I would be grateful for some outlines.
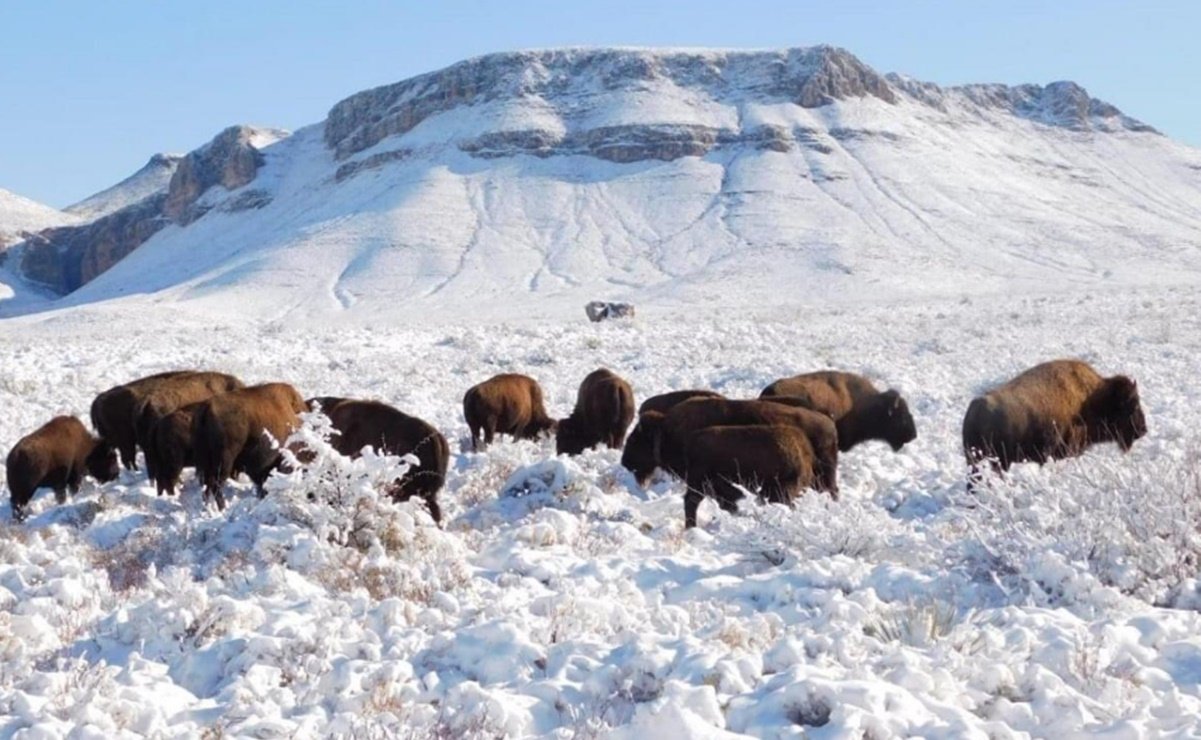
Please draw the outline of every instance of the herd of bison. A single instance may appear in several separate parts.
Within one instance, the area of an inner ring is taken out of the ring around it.
[[[598,444],[623,450],[621,463],[644,486],[656,468],[685,481],[685,527],[694,527],[700,502],[707,496],[731,511],[745,488],[768,500],[787,504],[807,488],[838,496],[838,455],[867,440],[883,440],[896,451],[917,437],[909,406],[896,390],[881,391],[859,374],[830,371],[803,374],[771,382],[757,399],[735,400],[709,390],[679,390],[651,397],[642,402],[634,428],[635,400],[630,384],[607,369],[598,369],[582,380],[573,412],[566,419],[553,420],[545,410],[541,388],[533,378],[517,374],[501,374],[468,389],[462,403],[475,451],[504,433],[523,440],[553,433],[558,454],[577,454]],[[323,396],[306,400],[288,383],[270,383],[247,387],[233,376],[216,372],[174,371],[146,377],[107,390],[95,397],[90,412],[94,435],[75,416],[58,416],[17,442],[6,459],[13,518],[20,522],[36,489],[49,486],[63,504],[68,489],[75,493],[86,473],[103,483],[118,477],[119,463],[135,471],[139,446],[148,472],[160,495],[174,492],[184,467],[194,467],[207,500],[224,509],[223,487],[229,478],[245,473],[262,494],[264,481],[284,458],[278,446],[300,422],[299,414],[320,408],[337,432],[330,443],[341,453],[353,457],[369,446],[387,454],[415,456],[418,461],[387,492],[397,500],[421,497],[436,522],[442,520],[436,496],[444,482],[450,453],[445,437],[429,424],[378,401]],[[969,468],[969,488],[991,469],[1001,475],[1015,462],[1039,462],[1078,455],[1090,445],[1114,440],[1124,451],[1147,432],[1136,383],[1126,376],[1103,377],[1081,360],[1056,360],[1038,365],[970,402],[963,424],[963,447]]]

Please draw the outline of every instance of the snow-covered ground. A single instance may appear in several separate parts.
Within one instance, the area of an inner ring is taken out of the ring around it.
[[[0,250],[9,245],[21,240],[23,232],[40,230],[51,227],[77,223],[81,220],[76,216],[39,203],[4,189],[0,187]],[[8,297],[7,286],[8,280],[0,277],[0,303]]]
[[[363,490],[387,462],[340,463],[337,487],[299,474],[276,479],[262,502],[242,483],[224,515],[204,508],[191,477],[177,499],[156,498],[141,474],[85,489],[64,507],[43,491],[23,526],[0,511],[0,737],[180,736],[537,737],[1032,737],[1201,735],[1201,595],[1196,580],[1201,554],[1201,453],[1194,412],[1201,404],[1201,289],[1187,286],[944,299],[856,306],[643,313],[634,322],[591,325],[580,315],[552,322],[382,321],[352,328],[205,320],[145,301],[7,321],[0,342],[0,444],[4,448],[57,412],[85,414],[93,394],[117,382],[183,365],[232,371],[247,381],[288,380],[304,392],[381,398],[432,422],[447,434],[455,457],[443,501],[446,529],[435,528],[419,504],[394,505]],[[794,510],[748,503],[737,516],[703,505],[699,529],[683,532],[681,486],[662,478],[641,492],[608,449],[556,459],[552,443],[500,443],[483,454],[464,453],[460,397],[468,386],[500,371],[528,372],[543,383],[552,415],[567,414],[580,378],[602,364],[629,378],[639,399],[674,388],[706,387],[744,398],[779,376],[826,366],[861,371],[906,394],[920,437],[898,454],[872,443],[843,456],[841,502],[810,494]],[[958,439],[961,416],[972,395],[1038,360],[1082,356],[1104,373],[1126,372],[1139,382],[1151,431],[1127,456],[1107,445],[1075,461],[1017,470],[1011,481],[968,498]],[[343,505],[309,502],[307,492],[337,489]]]

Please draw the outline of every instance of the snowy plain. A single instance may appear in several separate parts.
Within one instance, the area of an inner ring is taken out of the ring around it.
[[[243,481],[224,515],[205,508],[190,476],[178,498],[157,498],[141,473],[83,491],[62,507],[44,490],[23,526],[0,510],[0,735],[23,737],[816,737],[1201,737],[1201,591],[1198,586],[1201,449],[1195,431],[1201,349],[1201,289],[1149,286],[828,306],[646,312],[633,321],[592,325],[579,313],[548,320],[427,325],[398,318],[352,326],[312,326],[287,318],[255,324],[204,317],[146,300],[118,302],[8,320],[0,340],[0,439],[5,447],[55,413],[85,414],[93,394],[118,382],[173,367],[203,367],[233,372],[249,382],[285,379],[308,395],[341,394],[382,399],[434,423],[451,440],[452,465],[442,500],[446,528],[437,529],[420,505],[381,503],[368,488],[388,462],[338,464],[343,508],[307,500],[316,483],[301,473],[276,479],[261,502]],[[676,388],[701,387],[750,398],[775,377],[827,366],[863,372],[908,397],[920,437],[899,453],[871,443],[842,457],[840,503],[810,493],[793,510],[747,502],[736,516],[705,503],[697,530],[683,531],[681,485],[660,477],[640,491],[610,449],[556,458],[552,442],[499,443],[482,454],[467,452],[460,402],[465,388],[497,372],[526,372],[542,382],[552,416],[568,413],[580,378],[599,365],[629,378],[638,399]],[[966,497],[958,427],[971,396],[1035,362],[1062,355],[1084,357],[1106,374],[1126,372],[1138,380],[1151,431],[1127,456],[1106,445],[1074,461],[1016,470],[1010,481]]]

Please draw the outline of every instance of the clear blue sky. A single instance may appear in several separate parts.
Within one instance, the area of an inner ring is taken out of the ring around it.
[[[1124,111],[1191,145],[1201,146],[1201,3],[1195,0],[1120,2],[1109,0],[903,1],[829,0],[814,2],[617,0],[613,2],[486,2],[479,0],[411,3],[206,0],[199,2],[0,0],[0,186],[61,208],[129,175],[157,151],[184,152],[204,142],[227,124],[246,123],[294,128],[320,121],[336,101],[363,88],[392,82],[486,52],[565,45],[780,47],[827,43],[845,47],[881,72],[895,71],[942,84],[970,82],[1044,82],[1071,78]]]

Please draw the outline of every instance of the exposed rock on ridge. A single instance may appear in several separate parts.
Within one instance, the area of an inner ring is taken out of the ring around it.
[[[265,131],[246,126],[234,126],[223,131],[207,144],[183,157],[152,159],[148,166],[172,166],[173,172],[166,188],[86,224],[44,230],[26,241],[21,262],[22,273],[29,279],[47,286],[61,293],[68,293],[93,279],[131,252],[168,224],[186,225],[200,217],[212,207],[202,196],[216,184],[232,191],[252,181],[264,159],[255,142],[260,137],[276,138],[278,132]],[[231,211],[262,207],[270,202],[270,196],[260,190],[239,194],[225,209]]]
[[[570,128],[594,108],[592,99],[611,91],[639,92],[651,83],[676,85],[715,97],[738,95],[765,102],[792,102],[805,107],[819,107],[843,98],[872,96],[893,104],[897,97],[884,78],[845,50],[823,46],[766,52],[663,51],[618,49],[534,51],[481,56],[435,72],[351,96],[332,107],[325,126],[325,142],[340,160],[371,147],[387,137],[408,132],[430,116],[461,106],[499,100],[540,99],[548,103]],[[614,131],[594,130],[585,124],[572,131],[565,143],[572,152],[590,140],[598,143],[602,158],[633,162],[626,147],[612,145]],[[529,148],[535,150],[549,146],[555,132],[528,132],[530,139],[548,138]],[[673,146],[685,157],[699,148],[687,143]],[[652,150],[648,158],[667,159],[670,150]],[[490,149],[485,140],[479,151]],[[629,130],[621,132],[622,138],[629,138]]]
[[[262,155],[252,143],[256,130],[248,126],[234,126],[224,130],[207,144],[184,157],[171,179],[166,200],[163,207],[163,214],[176,223],[187,224],[199,217],[206,209],[195,207],[197,201],[206,190],[218,184],[231,191],[252,181],[263,162]]]
[[[742,130],[739,122],[716,128],[685,119],[688,113],[671,112],[665,120],[654,120],[655,113],[640,114],[641,105],[629,106],[647,121],[605,122],[604,108],[616,95],[654,97],[658,92],[686,90],[700,107],[710,100],[768,105],[788,102],[806,108],[820,108],[843,99],[876,99],[893,105],[903,99],[945,111],[948,105],[1000,111],[1048,125],[1080,131],[1154,130],[1106,103],[1092,98],[1076,83],[1058,82],[1043,86],[975,85],[945,88],[896,75],[882,76],[843,49],[823,46],[802,49],[748,52],[565,49],[489,55],[461,62],[445,69],[352,96],[333,106],[325,124],[324,141],[342,161],[391,137],[408,133],[431,117],[460,106],[510,105],[517,113],[498,130],[483,130],[455,142],[459,149],[479,157],[585,155],[618,162],[671,159],[703,155],[719,144],[740,142],[763,136],[765,132]],[[783,151],[791,144],[776,136],[768,145]],[[373,164],[363,164],[339,173],[342,179]],[[527,119],[538,126],[519,125]]]

